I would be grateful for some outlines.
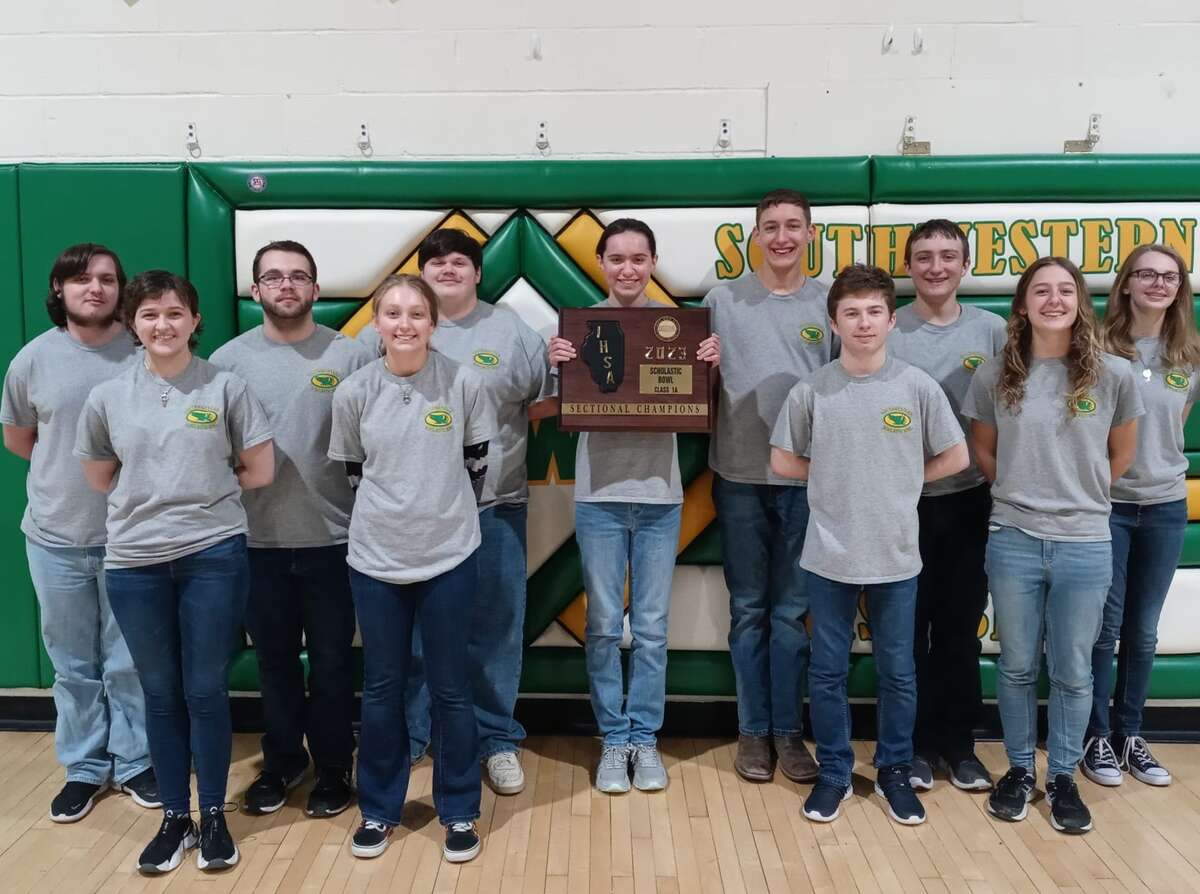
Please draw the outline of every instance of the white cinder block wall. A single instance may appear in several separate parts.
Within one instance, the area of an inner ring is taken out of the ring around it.
[[[375,158],[535,158],[538,121],[547,122],[548,157],[893,154],[906,116],[917,115],[917,138],[932,141],[934,153],[1061,152],[1063,140],[1085,136],[1089,113],[1102,113],[1100,152],[1197,152],[1200,144],[1200,4],[1194,0],[832,0],[456,0],[0,0],[0,160],[186,159],[187,125],[195,123],[201,158],[363,158],[356,141],[365,122]],[[721,118],[731,121],[729,149],[716,145]]]

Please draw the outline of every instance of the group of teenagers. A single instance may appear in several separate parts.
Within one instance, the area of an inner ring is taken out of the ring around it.
[[[251,291],[264,320],[203,359],[194,353],[202,316],[193,284],[162,269],[127,279],[115,252],[93,242],[71,246],[53,264],[46,303],[53,327],[26,344],[6,371],[1,414],[5,447],[30,461],[24,531],[46,648],[55,669],[56,748],[67,782],[50,807],[54,822],[79,821],[108,787],[164,813],[159,831],[137,858],[142,873],[170,872],[196,846],[199,869],[226,869],[239,859],[224,816],[232,737],[227,678],[245,629],[256,648],[264,725],[262,770],[242,796],[248,814],[277,812],[314,765],[307,815],[332,817],[357,801],[362,815],[350,847],[359,858],[383,854],[401,817],[413,762],[432,759],[433,795],[450,862],[476,856],[483,776],[500,796],[524,789],[517,704],[526,592],[527,441],[530,422],[557,413],[557,369],[576,360],[577,346],[556,335],[547,344],[511,310],[480,301],[481,245],[461,230],[437,229],[418,246],[420,276],[388,275],[371,296],[372,322],[354,339],[314,322],[318,265],[298,241],[265,244],[253,258]],[[752,237],[762,254],[754,274],[716,286],[705,296],[713,334],[697,345],[697,359],[719,367],[717,416],[708,454],[730,603],[729,644],[740,724],[734,768],[745,780],[810,782],[803,815],[830,823],[853,790],[847,673],[861,595],[865,597],[878,691],[875,791],[895,822],[917,825],[926,817],[918,796],[942,766],[958,789],[989,790],[988,810],[1002,820],[1023,820],[1036,791],[1037,685],[1043,652],[1050,685],[1045,788],[1055,829],[1079,833],[1092,828],[1074,771],[1104,785],[1171,782],[1140,734],[1160,614],[1180,554],[1187,519],[1182,425],[1199,389],[1200,345],[1185,261],[1166,245],[1141,245],[1122,262],[1100,323],[1079,270],[1067,258],[1041,257],[1021,274],[1008,320],[957,299],[971,257],[962,229],[940,218],[914,228],[904,254],[917,298],[900,310],[887,272],[855,263],[826,287],[803,273],[813,229],[807,198],[782,188],[759,201]],[[576,443],[575,526],[587,596],[586,671],[602,745],[594,786],[605,793],[664,789],[669,782],[655,741],[664,717],[669,602],[684,494],[673,433],[583,432]],[[607,225],[595,249],[610,306],[645,307],[658,252],[647,224],[625,217]],[[996,694],[1010,769],[996,783],[974,751],[982,703],[979,630],[990,588],[1000,643]],[[361,723],[355,763],[353,636],[363,644]],[[632,648],[622,672],[626,587]],[[191,819],[190,774],[195,769],[200,822]],[[807,693],[815,758],[803,738]]]

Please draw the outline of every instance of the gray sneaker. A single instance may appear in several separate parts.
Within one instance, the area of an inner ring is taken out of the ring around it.
[[[914,790],[923,791],[930,791],[933,786],[933,769],[931,760],[919,754],[914,753],[909,773],[909,784]]]
[[[655,744],[639,744],[633,746],[632,755],[634,767],[633,786],[642,791],[656,791],[666,789],[668,782],[668,777]]]
[[[603,746],[601,757],[597,768],[595,785],[598,790],[605,793],[624,793],[629,791],[630,787],[629,766],[630,748],[627,744]]]

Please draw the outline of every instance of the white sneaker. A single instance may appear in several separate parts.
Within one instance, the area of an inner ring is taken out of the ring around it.
[[[501,752],[489,756],[486,761],[487,770],[490,786],[497,794],[506,795],[512,795],[522,792],[525,786],[525,777],[517,756],[516,752]]]

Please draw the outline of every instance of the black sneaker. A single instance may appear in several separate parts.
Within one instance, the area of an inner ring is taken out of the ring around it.
[[[312,817],[330,817],[339,814],[348,808],[352,802],[354,793],[351,784],[351,771],[347,769],[329,768],[318,768],[316,775],[316,782],[309,796],[306,807],[306,814]]]
[[[1032,801],[1036,783],[1034,775],[1023,767],[1012,767],[996,785],[987,802],[987,810],[998,818],[1011,822],[1024,821],[1028,812],[1028,804]]]
[[[1121,745],[1121,767],[1129,772],[1136,779],[1147,784],[1157,786],[1166,786],[1172,783],[1171,773],[1155,759],[1148,746],[1145,739],[1140,736],[1128,736]]]
[[[373,858],[382,854],[388,847],[392,833],[393,827],[383,823],[364,819],[352,838],[351,851],[354,856],[361,858]]]
[[[889,814],[894,821],[904,825],[917,825],[923,823],[926,818],[925,811],[909,780],[910,767],[901,765],[897,766],[878,768],[874,792],[887,800]]]
[[[1117,754],[1108,738],[1103,736],[1093,736],[1085,742],[1080,766],[1085,776],[1094,783],[1105,786],[1120,786],[1123,781],[1123,774],[1117,758]]]
[[[947,761],[951,783],[958,789],[966,791],[985,791],[992,788],[993,782],[989,772],[976,755],[972,753],[969,757],[959,760]]]
[[[1069,834],[1083,834],[1092,828],[1091,814],[1081,800],[1077,786],[1071,775],[1059,774],[1053,782],[1047,784],[1047,797],[1051,806],[1051,824],[1056,830]]]
[[[73,823],[85,817],[93,808],[95,798],[106,786],[78,781],[68,781],[58,795],[53,799],[50,811],[50,819],[57,823]]]
[[[909,774],[909,784],[914,790],[929,791],[933,786],[933,766],[937,760],[919,753],[914,753]]]
[[[840,804],[851,797],[852,789],[851,785],[843,786],[818,781],[804,802],[802,810],[804,816],[811,821],[826,823],[836,820],[840,813]]]
[[[153,768],[148,768],[137,775],[116,786],[119,791],[130,795],[132,800],[141,807],[152,809],[162,807],[157,780]]]
[[[443,853],[446,860],[453,863],[460,863],[469,861],[479,854],[481,844],[474,823],[470,822],[452,823],[446,827],[446,835]]]
[[[159,831],[139,856],[136,868],[139,873],[154,875],[172,871],[180,865],[185,851],[196,846],[198,839],[198,832],[188,813],[181,814],[165,811]]]
[[[263,770],[247,789],[245,795],[244,808],[247,813],[253,815],[262,815],[275,812],[283,806],[287,798],[287,794],[301,782],[304,774],[303,770],[290,777],[285,777]]]
[[[197,866],[199,870],[214,871],[235,866],[239,859],[239,852],[229,832],[224,815],[223,806],[211,806],[201,816],[199,852],[197,856]]]

